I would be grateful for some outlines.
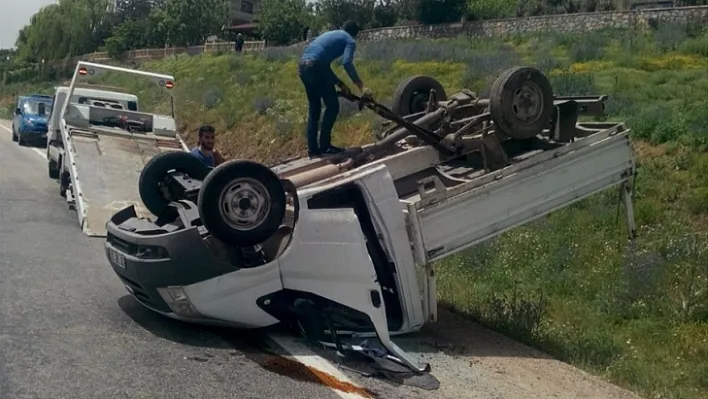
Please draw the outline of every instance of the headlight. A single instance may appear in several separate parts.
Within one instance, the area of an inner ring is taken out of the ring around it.
[[[192,304],[182,287],[176,286],[171,287],[157,288],[158,292],[170,308],[176,315],[187,318],[197,318],[202,316]]]

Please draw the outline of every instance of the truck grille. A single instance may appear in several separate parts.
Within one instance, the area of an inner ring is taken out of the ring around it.
[[[109,233],[107,235],[107,241],[113,246],[120,251],[133,256],[136,256],[138,252],[138,245],[132,244],[113,235]]]

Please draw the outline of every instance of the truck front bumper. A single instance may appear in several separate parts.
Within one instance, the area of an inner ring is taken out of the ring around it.
[[[172,318],[205,324],[221,324],[216,321],[210,323],[196,311],[184,294],[180,292],[180,288],[223,275],[236,269],[214,258],[212,252],[208,249],[196,227],[184,229],[173,232],[165,232],[154,231],[149,235],[139,231],[129,231],[118,226],[136,216],[134,207],[130,206],[116,213],[106,225],[107,235],[105,245],[106,255],[113,270],[123,283],[128,291],[136,300],[149,309]]]

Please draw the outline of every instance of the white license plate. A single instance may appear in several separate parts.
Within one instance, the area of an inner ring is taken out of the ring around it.
[[[121,254],[112,249],[109,248],[108,251],[109,256],[109,260],[114,264],[124,269],[126,268],[126,266],[125,257]]]

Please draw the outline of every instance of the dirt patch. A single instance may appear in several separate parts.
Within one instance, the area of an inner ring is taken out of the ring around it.
[[[646,158],[644,159],[654,158],[666,155],[667,151],[667,147],[663,144],[659,145],[653,145],[643,141],[635,140],[632,144],[636,153],[639,158]]]
[[[431,365],[431,373],[441,382],[438,390],[429,391],[405,385],[400,385],[391,381],[365,377],[352,371],[357,365],[344,364],[344,371],[357,385],[365,387],[371,392],[376,392],[380,398],[413,399],[523,399],[533,398],[544,399],[550,398],[619,399],[640,399],[641,397],[567,364],[554,359],[544,353],[480,326],[463,316],[442,308],[439,312],[439,321],[426,327],[418,333],[394,338],[394,342],[414,358]],[[315,349],[318,354],[337,364],[343,365],[330,351]]]
[[[557,398],[638,399],[638,396],[560,361],[553,359],[549,355],[510,339],[470,321],[462,316],[441,307],[439,314],[439,322],[430,325],[414,336],[398,339],[397,343],[406,350],[431,364],[434,375],[440,380],[441,388],[436,397],[453,399],[472,398]]]

